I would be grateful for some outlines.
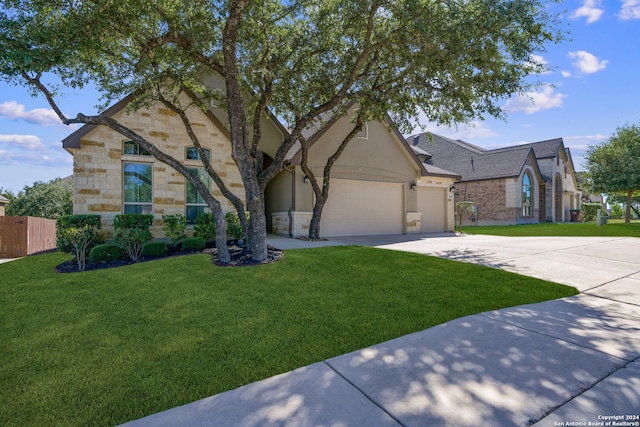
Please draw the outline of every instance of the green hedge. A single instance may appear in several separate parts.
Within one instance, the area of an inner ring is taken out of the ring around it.
[[[100,215],[92,214],[87,214],[83,215],[67,215],[56,218],[56,243],[58,250],[65,253],[74,254],[75,252],[71,237],[72,233],[68,231],[72,229],[82,229],[86,227],[90,229],[89,232],[93,238],[87,249],[87,254],[94,247],[104,243],[104,238],[100,232],[102,226]]]
[[[152,242],[148,242],[144,245],[142,249],[141,256],[148,258],[159,257],[165,255],[168,251],[166,243],[162,241],[154,241]]]
[[[583,211],[583,221],[585,222],[594,221],[597,216],[597,209],[601,209],[604,215],[606,215],[606,211],[603,207],[603,203],[583,203],[582,207]]]
[[[114,230],[125,229],[138,229],[147,230],[153,223],[153,215],[149,214],[121,214],[115,216],[114,221]]]
[[[203,237],[207,241],[214,241],[216,236],[216,229],[214,216],[210,213],[202,213],[196,218],[194,230],[194,237]],[[240,239],[244,237],[241,223],[238,215],[236,211],[230,211],[225,214],[225,219],[227,226],[227,235],[235,239]],[[245,212],[248,221],[250,219],[249,212]]]
[[[200,251],[204,249],[206,245],[206,240],[202,237],[193,237],[189,238],[182,239],[182,249],[185,251]]]
[[[113,244],[104,244],[93,247],[89,254],[89,262],[107,262],[119,260],[123,258],[123,252],[121,248],[117,245]]]

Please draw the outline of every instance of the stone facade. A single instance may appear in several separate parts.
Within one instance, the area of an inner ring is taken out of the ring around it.
[[[421,233],[421,222],[422,212],[407,212],[406,217],[406,234],[417,234]]]
[[[312,219],[313,212],[292,211],[290,215],[289,212],[274,212],[272,215],[272,233],[277,235],[296,238],[303,237],[308,237],[311,219]],[[289,218],[291,214],[292,226],[290,231],[289,226]]]
[[[154,216],[154,224],[151,230],[154,237],[164,237],[161,218],[163,214],[185,214],[185,198],[186,186],[184,177],[172,168],[148,155],[124,154],[123,145],[128,139],[104,126],[98,126],[82,137],[80,148],[67,148],[74,155],[74,214],[98,214],[102,216],[103,228],[109,236],[112,231],[114,216],[124,212],[123,193],[123,169],[125,163],[139,163],[152,165],[152,206],[151,211]],[[115,119],[138,133],[186,166],[202,167],[201,160],[186,160],[186,148],[193,146],[178,115],[161,106],[157,105],[128,114],[124,109],[114,114]],[[232,159],[230,143],[223,131],[200,110],[193,109],[189,112],[193,128],[204,148],[211,150],[211,164],[224,180],[229,189],[243,199],[244,189],[239,171]],[[211,182],[212,194],[221,202],[224,212],[234,210],[233,206],[224,198],[215,183]]]

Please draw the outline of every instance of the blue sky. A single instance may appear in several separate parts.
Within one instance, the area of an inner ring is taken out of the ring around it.
[[[425,122],[426,130],[456,139],[461,139],[488,149],[561,137],[570,149],[577,169],[582,171],[584,152],[588,146],[605,140],[620,126],[631,123],[640,123],[640,0],[569,0],[552,8],[562,11],[562,28],[570,33],[567,40],[557,45],[549,45],[547,51],[538,53],[550,71],[536,78],[545,85],[526,95],[517,95],[504,102],[503,108],[507,114],[507,121],[488,119],[455,128],[444,128]],[[32,98],[25,89],[0,83],[0,186],[16,192],[35,182],[72,175],[72,156],[62,149],[61,140],[75,130],[61,124],[42,96]],[[71,117],[80,112],[93,114],[99,101],[94,90],[79,94],[68,94],[59,101],[63,111]]]

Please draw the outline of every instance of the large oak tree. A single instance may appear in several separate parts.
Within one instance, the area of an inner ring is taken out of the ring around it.
[[[100,90],[106,103],[130,95],[132,110],[159,101],[180,114],[189,133],[189,108],[203,108],[211,98],[227,109],[232,153],[244,183],[246,204],[221,188],[239,211],[254,259],[263,260],[267,255],[264,192],[269,181],[284,168],[286,156],[296,143],[304,142],[303,131],[328,117],[344,115],[354,102],[359,106],[354,128],[364,121],[385,119],[389,115],[403,130],[411,127],[419,116],[444,124],[464,122],[487,115],[501,117],[500,104],[505,97],[530,89],[529,75],[544,69],[532,54],[544,51],[545,44],[562,39],[556,18],[548,12],[547,0],[264,0],[260,1],[160,0],[145,2],[121,0],[4,0],[0,20],[0,74],[9,82],[25,85],[37,93],[42,93],[65,123],[85,123],[106,125],[141,144],[151,155],[175,168],[194,184],[215,214],[219,227],[224,227],[220,205],[197,177],[190,175],[180,163],[131,129],[104,115],[66,117],[56,102],[60,90],[77,90],[90,83]],[[268,111],[282,119],[291,132],[280,145],[271,163],[265,167],[260,149],[260,120]],[[203,84],[207,76],[215,76],[223,82],[223,93]],[[46,84],[52,74],[63,83],[59,89]],[[219,183],[214,168],[205,164],[208,173]],[[196,135],[190,132],[195,147],[200,147]],[[251,213],[250,223],[244,217],[244,209]]]
[[[630,222],[633,193],[640,190],[640,125],[627,125],[619,128],[608,140],[588,148],[586,155],[587,182],[591,191],[612,194],[620,194],[625,196],[626,203],[625,222]]]

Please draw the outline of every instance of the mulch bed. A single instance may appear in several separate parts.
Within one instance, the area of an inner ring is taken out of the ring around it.
[[[196,252],[168,252],[166,255],[152,258],[141,258],[135,262],[129,259],[106,262],[91,263],[87,261],[84,271],[100,270],[104,269],[120,267],[134,264],[162,259],[189,255],[201,253],[206,253],[211,254],[213,263],[220,266],[224,266],[235,267],[260,265],[273,263],[279,261],[285,255],[282,250],[269,246],[266,260],[259,262],[252,260],[250,251],[247,248],[234,245],[229,247],[231,259],[230,263],[219,263],[217,259],[217,249],[213,248],[209,248]],[[66,261],[56,266],[55,271],[59,273],[68,273],[79,272],[77,261]]]

